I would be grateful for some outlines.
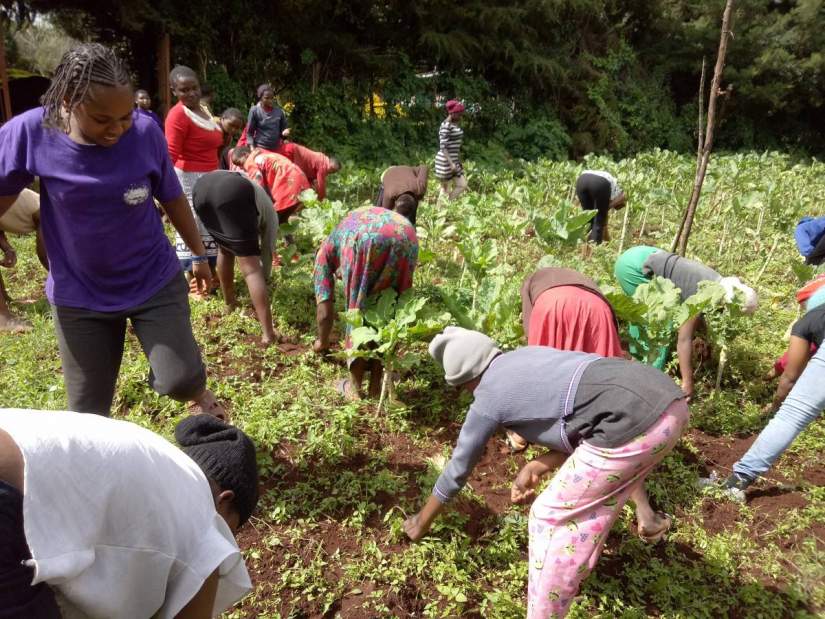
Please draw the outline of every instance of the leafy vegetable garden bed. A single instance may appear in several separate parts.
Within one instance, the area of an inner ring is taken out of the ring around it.
[[[521,617],[525,613],[527,508],[509,504],[509,485],[525,457],[510,455],[501,436],[492,440],[459,500],[422,543],[409,544],[402,532],[402,519],[418,507],[452,449],[469,400],[447,387],[425,350],[427,334],[448,320],[484,330],[504,346],[518,346],[521,336],[519,286],[539,262],[578,268],[605,287],[613,287],[612,264],[621,250],[639,243],[669,248],[692,181],[693,160],[667,152],[650,152],[628,160],[525,164],[506,171],[469,170],[471,193],[452,204],[436,203],[435,185],[419,214],[420,261],[410,302],[411,319],[364,314],[361,336],[399,354],[393,400],[346,403],[331,386],[344,372],[343,360],[313,356],[314,308],[310,275],[313,249],[346,210],[371,197],[380,170],[360,170],[340,176],[329,193],[339,202],[311,203],[296,231],[301,260],[277,270],[273,278],[273,313],[284,342],[265,351],[257,347],[258,326],[249,310],[226,314],[219,298],[193,304],[193,323],[210,370],[210,382],[234,418],[258,443],[264,490],[259,511],[239,537],[256,590],[227,617]],[[821,215],[825,183],[825,164],[796,164],[779,154],[719,156],[712,162],[688,254],[726,274],[735,274],[759,290],[761,305],[756,314],[716,333],[717,352],[699,365],[691,431],[647,482],[654,506],[676,515],[675,528],[666,542],[651,548],[637,539],[629,506],[610,535],[604,554],[573,608],[570,617],[807,617],[825,612],[825,422],[817,421],[798,440],[764,481],[749,491],[745,506],[697,490],[694,480],[714,468],[725,474],[768,420],[759,413],[774,389],[760,378],[786,344],[784,335],[797,314],[793,292],[810,275],[793,247],[792,230],[800,215]],[[34,255],[33,239],[13,239],[22,262],[14,272],[3,271],[18,311],[35,325],[31,334],[0,336],[0,406],[60,408],[66,404],[52,324],[41,291],[43,275]],[[584,168],[605,168],[618,177],[629,197],[627,210],[612,214],[610,241],[585,258],[577,242],[586,224],[569,202],[577,174]],[[168,435],[184,411],[173,401],[156,397],[144,382],[149,367],[131,334],[118,387],[116,414]],[[718,373],[718,347],[728,348],[724,372]]]

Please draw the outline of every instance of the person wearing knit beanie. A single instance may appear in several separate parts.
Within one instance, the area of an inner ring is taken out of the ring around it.
[[[258,472],[254,443],[244,432],[211,415],[201,414],[186,418],[175,428],[175,438],[181,448],[201,469],[210,482],[218,511],[234,532],[249,519],[258,501]]]
[[[452,386],[460,386],[470,382],[479,377],[487,368],[493,359],[502,352],[491,338],[482,333],[454,326],[450,326],[432,340],[429,347],[430,356],[444,367],[446,382]]]

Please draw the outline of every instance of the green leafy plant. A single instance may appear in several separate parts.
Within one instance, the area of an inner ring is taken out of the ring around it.
[[[350,357],[381,360],[384,369],[381,394],[379,401],[380,410],[387,396],[394,398],[394,382],[396,373],[409,369],[421,361],[421,357],[409,349],[411,344],[431,336],[442,330],[449,320],[449,315],[426,316],[423,311],[428,301],[428,297],[416,296],[411,289],[399,295],[393,289],[386,289],[370,299],[364,311],[354,309],[341,313],[342,318],[352,329],[350,333],[352,349],[346,354]]]
[[[538,239],[547,247],[554,247],[559,244],[566,245],[576,245],[587,233],[589,223],[595,216],[598,211],[590,210],[582,210],[564,199],[549,217],[540,214],[538,210],[533,211],[531,219]]]
[[[521,307],[518,281],[503,274],[494,274],[483,279],[473,295],[473,300],[469,307],[462,301],[463,297],[460,291],[451,292],[445,289],[440,290],[441,297],[454,319],[460,326],[485,333],[504,346],[515,347],[520,343],[524,335],[521,320]]]
[[[350,209],[341,201],[319,200],[316,193],[313,189],[307,189],[301,193],[299,197],[304,206],[299,216],[300,220],[296,230],[310,238],[313,246],[317,247],[335,228],[348,213]],[[282,234],[290,232],[286,229],[281,231]]]

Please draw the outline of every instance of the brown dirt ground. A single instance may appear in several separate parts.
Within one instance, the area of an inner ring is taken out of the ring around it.
[[[416,478],[426,469],[426,458],[439,453],[441,443],[453,443],[461,426],[455,421],[444,419],[444,430],[428,449],[415,444],[404,434],[384,433],[373,427],[365,428],[365,441],[386,448],[387,468],[406,480],[393,494],[379,492],[372,500],[381,506],[380,514],[372,514],[360,538],[334,520],[313,525],[309,538],[290,543],[286,527],[255,520],[240,532],[239,543],[243,549],[256,549],[259,558],[246,561],[257,590],[256,600],[248,598],[241,608],[250,618],[277,611],[292,618],[334,617],[357,618],[374,616],[374,611],[364,608],[377,585],[362,581],[341,594],[323,615],[320,603],[301,591],[286,589],[276,594],[282,575],[282,567],[288,556],[292,562],[296,556],[307,563],[319,552],[325,557],[324,580],[329,584],[342,580],[342,565],[361,557],[362,544],[371,538],[384,553],[400,550],[403,545],[390,540],[382,517],[390,508],[399,505],[414,509],[423,495]],[[491,440],[468,482],[483,503],[461,498],[452,508],[467,516],[467,533],[473,539],[478,539],[493,528],[496,516],[505,512],[510,505],[509,488],[514,474],[525,461],[523,454],[509,454],[501,435]],[[806,500],[796,485],[803,480],[816,484],[825,484],[825,467],[820,463],[796,463],[801,479],[788,479],[776,473],[770,478],[774,485],[765,482],[748,491],[748,505],[754,513],[754,523],[745,530],[747,535],[757,541],[770,533],[789,510],[805,508]],[[685,436],[699,453],[697,460],[703,474],[714,468],[725,474],[733,463],[746,451],[756,437],[716,437],[693,428]],[[382,591],[381,601],[398,617],[420,617],[431,594],[411,579],[398,591]],[[701,515],[704,527],[712,534],[734,530],[742,519],[738,505],[707,498],[702,506]],[[598,568],[600,574],[621,576],[622,564],[617,552],[619,541],[614,536],[608,543]],[[792,549],[808,537],[815,536],[820,549],[825,547],[825,523],[816,523],[810,530],[775,540],[782,548]],[[254,368],[261,368],[262,353],[255,348],[242,368],[221,368],[222,375],[256,379]],[[284,355],[302,354],[307,348],[294,344],[280,344],[279,348]],[[688,545],[680,544],[683,556],[701,561],[701,555]],[[296,482],[301,477],[291,472],[280,483]],[[281,545],[268,546],[265,541],[273,536],[281,540]],[[346,466],[356,468],[364,464],[355,457]],[[776,586],[775,582],[766,580],[765,585]],[[261,600],[279,600],[267,604]]]

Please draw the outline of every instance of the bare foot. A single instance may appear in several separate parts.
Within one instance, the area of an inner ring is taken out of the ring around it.
[[[637,529],[639,537],[646,543],[653,544],[661,540],[670,529],[672,524],[670,516],[661,512],[656,512],[653,519],[649,522],[639,523]]]

